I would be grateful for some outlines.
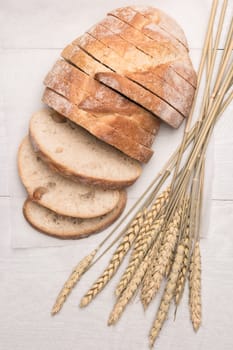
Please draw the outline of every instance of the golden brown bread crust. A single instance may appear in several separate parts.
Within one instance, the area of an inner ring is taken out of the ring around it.
[[[177,48],[178,51],[182,50],[182,46],[185,51],[183,51],[184,54],[188,52],[188,46],[186,38],[183,31],[175,21],[160,10],[150,7],[138,9],[136,11],[135,7],[127,7],[125,8],[120,8],[110,12],[110,16],[111,15],[117,18],[131,26],[139,31],[144,35],[146,41],[146,37],[153,40],[160,41],[162,45],[167,44],[163,39],[167,39],[167,42]],[[187,54],[185,59],[180,59],[181,64],[172,66],[174,71],[175,71],[189,83],[194,87],[196,87],[196,74],[193,68],[192,63]],[[149,55],[150,52],[147,45],[141,44],[140,49],[146,50]],[[179,61],[179,58],[176,60]]]
[[[170,40],[174,40],[183,45],[183,47],[188,51],[188,45],[187,40],[184,33],[182,29],[173,18],[172,18],[159,9],[152,7],[148,7],[140,6],[142,7],[134,6],[127,6],[129,7],[118,8],[108,13],[119,18],[127,23],[140,29],[145,27],[151,24],[156,25],[160,29],[163,34],[167,34],[170,38]]]
[[[38,145],[32,132],[29,131],[30,140],[34,150],[37,154],[49,167],[51,169],[63,176],[69,178],[75,182],[81,182],[87,185],[99,186],[100,187],[109,190],[119,190],[123,188],[131,186],[138,178],[141,174],[141,168],[138,175],[135,179],[127,181],[112,181],[106,178],[103,180],[92,177],[85,175],[75,173],[70,169],[63,165],[59,163],[59,164],[54,160],[48,156],[43,148],[43,145]]]
[[[177,22],[171,17],[161,10],[157,8],[150,6],[145,6],[147,7],[142,6],[136,7],[138,6],[132,6],[132,9],[138,12],[139,13],[143,14],[147,19],[156,24],[168,33],[178,41],[183,44],[186,49],[188,50],[188,45],[186,37],[183,30]]]
[[[108,14],[117,18],[141,32],[145,38],[145,42],[147,42],[147,38],[158,41],[163,45],[169,43],[170,48],[172,46],[177,49],[177,53],[181,52],[183,59],[177,58],[177,62],[180,61],[177,65],[175,60],[174,63],[173,70],[195,88],[196,86],[196,74],[191,61],[188,55],[188,46],[186,38],[183,31],[175,21],[160,10],[151,7],[141,8],[136,10],[136,7],[127,7],[114,10]],[[150,47],[146,44],[140,42],[140,48],[149,54],[152,53]],[[184,50],[181,50],[183,46]],[[180,45],[176,45],[180,43]]]
[[[150,132],[156,135],[159,125],[159,121],[154,115],[138,105],[128,99],[125,99],[122,104],[122,97],[125,97],[115,92],[115,96],[109,95],[109,91],[112,91],[108,87],[108,91],[104,90],[100,90],[104,95],[105,103],[100,105],[103,112],[110,112],[114,110],[118,113],[129,115],[134,113],[137,114],[138,121],[143,125],[145,130]],[[111,72],[113,71],[103,65],[88,54],[80,48],[71,44],[64,49],[62,53],[62,57],[73,64],[78,68],[87,73],[90,77],[94,77],[97,72]],[[115,107],[118,106],[118,108]]]
[[[43,96],[42,101],[59,113],[63,115],[75,123],[76,123],[84,128],[96,137],[118,149],[129,156],[139,161],[144,163],[148,162],[153,154],[152,150],[127,138],[115,129],[103,123],[97,118],[91,114],[79,109],[78,107],[70,102],[62,96],[58,94],[47,88],[46,88]]]
[[[152,109],[149,109],[153,113],[166,122],[168,122],[167,119],[163,119],[163,115],[160,115],[156,105],[162,105],[164,110],[167,109],[167,113],[174,108],[170,105],[163,99],[162,99],[148,88],[146,78],[145,78],[143,82],[136,76],[132,75],[138,71],[147,71],[151,66],[151,58],[142,53],[140,53],[144,55],[141,59],[137,52],[132,54],[131,49],[126,51],[127,60],[122,58],[114,51],[98,40],[91,36],[86,34],[80,38],[75,40],[73,43],[75,43],[86,51],[91,55],[100,61],[101,61],[110,68],[126,79],[123,80],[132,80],[137,85],[141,85],[144,90],[144,94],[149,96],[154,95],[157,99],[157,103],[154,102],[152,105]],[[137,93],[135,93],[134,101],[140,104],[144,107],[148,109],[148,108],[137,99]],[[163,62],[163,58],[158,58],[158,62],[154,66]],[[169,61],[168,55],[162,55]],[[130,96],[123,93],[126,96],[131,99]],[[177,111],[176,109],[176,114],[181,114]],[[141,61],[143,64],[139,65]],[[146,56],[146,59],[143,58]]]
[[[169,80],[163,79],[162,69],[158,75],[156,67],[163,65],[164,67],[175,60],[187,60],[187,50],[181,52],[175,48],[170,43],[166,43],[166,46],[162,45],[160,41],[150,40],[152,39],[145,40],[146,37],[138,31],[131,29],[130,35],[125,35],[124,27],[120,25],[115,32],[111,29],[111,20],[107,27],[101,23],[107,22],[105,20],[92,27],[88,32],[92,36],[114,51],[122,57],[122,62],[125,70],[124,75],[140,84],[168,103],[185,117],[187,117],[191,108],[193,97],[195,91],[186,80],[180,78],[181,87],[183,90],[181,94],[176,87],[169,83]],[[143,63],[139,67],[135,58],[135,63],[129,63],[129,56],[135,57],[139,56],[141,61],[149,61],[151,65],[143,67]],[[125,41],[129,38],[137,38],[133,46],[131,42],[135,40]],[[174,71],[172,71],[174,75],[178,74]],[[126,27],[126,33],[128,31],[128,27]],[[170,65],[170,69],[172,69],[172,65]]]
[[[121,214],[125,208],[126,203],[127,199],[127,196],[125,191],[121,191],[119,201],[116,208],[111,212],[101,217],[104,219],[97,224],[93,225],[93,228],[83,232],[81,234],[77,232],[76,234],[70,232],[66,232],[66,234],[61,234],[57,232],[52,231],[48,229],[46,230],[44,226],[42,224],[33,222],[32,217],[31,219],[30,214],[28,211],[28,205],[30,204],[31,200],[28,198],[25,202],[23,208],[23,212],[24,216],[31,226],[38,230],[42,233],[55,237],[62,239],[76,239],[83,238],[87,237],[92,234],[97,233],[103,230],[109,226],[114,222],[117,220],[117,219]],[[107,221],[106,219],[107,216]]]
[[[176,65],[172,66],[172,61],[169,68],[172,69],[172,75],[180,77],[179,85],[182,89],[183,84],[186,91],[187,89],[186,85],[192,85],[196,86],[196,74],[190,61],[187,53],[187,49],[177,41],[172,39],[172,37],[164,31],[157,25],[143,27],[138,24],[138,27],[133,26],[122,20],[116,17],[109,15],[100,22],[99,23],[107,29],[116,34],[126,41],[136,46],[140,50],[146,54],[152,57],[157,56],[157,51],[156,47],[166,47],[173,51],[177,56],[175,62],[180,60],[180,65],[177,67]],[[170,80],[165,78],[162,74],[160,77],[170,84]],[[98,25],[94,27],[96,31]],[[177,87],[171,84],[175,88]],[[93,28],[90,30],[93,31]],[[157,68],[156,71],[157,74]]]
[[[124,17],[120,18],[110,14],[99,23],[120,36],[125,40],[129,42],[145,53],[153,56],[156,48],[156,44],[167,47],[175,53],[176,51],[176,55],[182,55],[182,56],[187,54],[187,49],[181,44],[176,40],[172,38],[170,34],[167,33],[163,30],[157,25],[152,25],[153,31],[153,40],[147,33],[148,27],[142,25],[145,21],[144,16],[142,23],[139,22],[137,26],[134,26],[127,22],[128,21]]]
[[[127,96],[134,101],[137,100],[138,103],[144,105],[144,107],[151,111],[155,113],[168,124],[174,128],[178,128],[185,118],[173,108],[167,104],[164,104],[164,100],[158,99],[158,97],[147,90],[143,89],[141,86],[118,74],[114,73],[97,73],[95,77],[99,81],[117,91]]]
[[[110,73],[102,75],[102,77],[105,76],[105,82],[97,78],[98,80],[117,91],[123,95],[127,96],[128,98],[142,106],[149,111],[157,116],[164,121],[169,123],[173,127],[178,128],[183,121],[182,115],[172,108],[166,103],[160,99],[151,92],[144,89],[135,83],[124,77],[119,75],[114,74],[111,70],[104,65],[94,59],[80,48],[72,44],[68,46],[63,50],[62,55],[64,58],[76,65],[81,66],[80,62],[87,67],[86,71],[92,76],[96,72],[96,77],[101,77],[98,72],[105,73]],[[123,85],[118,84],[114,87],[113,77],[115,76],[115,83],[116,81],[116,76],[118,79],[118,83],[121,81]],[[92,64],[93,60],[97,65]],[[106,79],[108,75],[108,84]],[[111,82],[109,79],[111,76]],[[149,123],[147,127],[150,127]]]
[[[122,64],[120,64],[119,59],[115,52],[114,52],[102,44],[102,43],[87,35],[84,35],[81,40],[77,39],[75,41],[76,45],[77,44],[91,55],[94,57],[95,56],[98,61],[102,61],[105,65],[109,65],[113,70],[120,72],[121,76],[121,82],[127,85],[121,89],[113,89],[119,92],[141,105],[148,110],[172,126],[176,125],[177,128],[183,120],[182,115],[167,103],[147,89],[145,89],[138,84],[125,77],[125,73],[122,69]],[[128,95],[126,92],[128,90],[128,86],[132,87],[131,88]],[[106,85],[112,88],[113,87],[105,82],[105,86]],[[175,120],[171,121],[174,116]],[[112,76],[111,72],[108,76]],[[72,60],[72,57],[69,59]]]
[[[124,135],[141,144],[149,148],[153,143],[155,135],[143,129],[137,119],[137,114],[126,115],[117,113],[112,109],[112,112],[104,112],[101,108],[101,103],[105,103],[108,99],[106,95],[110,98],[112,94],[105,94],[104,87],[114,95],[118,95],[118,94],[86,75],[65,61],[58,61],[52,69],[47,75],[44,81],[44,83],[47,87],[60,94],[76,105],[81,109],[85,110],[92,113],[96,117],[108,125],[116,129]],[[101,101],[97,100],[92,96],[98,95]],[[86,85],[90,88],[85,89]],[[157,125],[159,125],[158,121]]]
[[[125,70],[124,75],[148,89],[157,96],[169,104],[185,117],[188,116],[190,109],[190,100],[192,101],[193,96],[191,95],[186,96],[186,90],[181,94],[172,86],[156,74],[156,67],[151,66],[150,68],[138,69],[137,64],[130,64],[131,69],[127,72],[129,68],[128,61],[128,55],[134,56],[144,55],[145,59],[150,59],[152,65],[154,60],[157,61],[157,57],[168,57],[170,54],[172,60],[173,56],[170,53],[172,50],[168,51],[163,54],[160,43],[158,43],[157,48],[153,57],[141,52],[133,45],[123,39],[120,35],[114,33],[109,29],[105,27],[100,23],[99,23],[87,32],[96,39],[100,41],[110,49],[115,51],[116,53],[121,52],[122,62]],[[143,57],[141,59],[143,62]]]
[[[109,15],[102,20],[99,24],[114,33],[118,35],[123,39],[132,44],[149,56],[153,57],[157,55],[157,51],[156,47],[166,47],[173,51],[177,56],[175,61],[169,62],[169,69],[172,70],[170,76],[174,75],[180,88],[187,92],[190,87],[190,95],[196,85],[196,74],[188,55],[187,50],[184,46],[180,44],[158,26],[155,24],[152,26],[140,26],[139,23],[137,28],[129,24],[116,17]],[[162,74],[160,77],[177,90],[177,86],[171,83],[170,79],[168,79]],[[98,24],[90,30],[97,31]],[[156,75],[159,73],[156,66]],[[173,63],[179,62],[179,65],[175,64],[173,66]],[[167,63],[163,63],[162,66],[168,65]]]

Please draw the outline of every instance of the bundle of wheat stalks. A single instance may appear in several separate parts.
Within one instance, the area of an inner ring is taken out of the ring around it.
[[[171,303],[174,300],[177,309],[182,297],[186,281],[189,283],[189,306],[191,319],[195,332],[199,329],[201,322],[201,266],[200,243],[200,218],[202,203],[204,171],[205,167],[205,154],[210,137],[217,120],[233,99],[232,83],[233,79],[233,64],[231,55],[233,47],[233,20],[228,29],[228,33],[221,56],[220,63],[216,64],[216,57],[227,8],[227,1],[224,0],[218,21],[216,34],[213,36],[213,28],[219,1],[214,0],[213,3],[198,73],[197,89],[191,114],[187,121],[182,143],[164,167],[134,206],[108,236],[100,243],[98,247],[78,264],[65,284],[58,297],[52,310],[52,314],[56,314],[61,308],[71,290],[83,274],[93,266],[115,243],[119,242],[108,264],[103,272],[83,297],[80,304],[81,307],[87,306],[103,289],[116,273],[127,253],[131,250],[128,264],[115,289],[116,302],[109,316],[108,325],[116,324],[129,302],[136,293],[140,293],[141,304],[146,309],[156,295],[161,286],[162,282],[166,283],[160,304],[149,334],[150,346],[153,345],[167,317]],[[133,219],[97,258],[97,253],[133,211],[137,211]],[[205,88],[201,97],[202,103],[197,120],[193,123],[193,117],[200,85],[204,71],[206,71]],[[217,78],[213,79],[215,69]]]

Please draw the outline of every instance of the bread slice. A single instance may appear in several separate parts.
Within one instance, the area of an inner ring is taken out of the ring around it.
[[[168,45],[167,47],[162,46],[159,41],[153,41],[153,44],[149,43],[150,47],[151,55],[144,53],[146,51],[148,46],[144,39],[144,36],[138,31],[135,33],[130,31],[130,37],[138,37],[142,36],[141,41],[141,46],[146,47],[143,52],[126,40],[124,36],[120,34],[125,32],[121,29],[121,25],[117,32],[113,32],[111,29],[111,20],[107,28],[107,26],[102,25],[102,21],[90,29],[88,33],[111,49],[115,51],[116,53],[121,52],[122,62],[127,70],[128,66],[128,56],[135,57],[143,55],[151,60],[151,69],[146,68],[145,70],[141,68],[142,64],[138,67],[137,60],[132,64],[134,71],[124,74],[129,78],[139,83],[168,103],[185,117],[188,116],[191,108],[194,92],[193,87],[185,81],[183,81],[188,86],[188,90],[184,88],[181,94],[175,87],[171,85],[157,73],[156,68],[161,65],[164,59],[164,64],[167,64],[167,59],[170,59],[171,53],[174,53],[174,57],[182,59],[182,55],[179,55],[179,51]],[[168,47],[168,51],[164,49]],[[184,53],[187,57],[187,52]],[[138,38],[137,42],[140,42]],[[140,61],[144,61],[141,58]]]
[[[165,34],[169,40],[170,45],[174,45],[174,40],[182,44],[188,52],[188,46],[186,38],[183,31],[173,19],[164,13],[160,10],[150,7],[140,8],[132,7],[126,7],[124,8],[120,8],[110,12],[109,14],[121,20],[130,25],[134,28],[142,32],[144,36],[156,41],[161,40],[161,34],[164,38]],[[190,59],[187,54],[185,61],[184,58],[182,60],[178,59],[179,64],[178,65],[174,62],[173,69],[190,84],[194,87],[196,87],[196,80],[197,78]],[[180,51],[180,45],[176,48]]]
[[[116,189],[131,185],[141,175],[141,168],[138,162],[128,157],[119,151],[96,138],[78,126],[70,123],[65,120],[61,123],[57,122],[57,114],[51,110],[43,110],[34,114],[31,119],[29,129],[30,136],[35,150],[50,164],[60,172],[71,178],[88,184],[99,185],[106,188]]]
[[[117,204],[119,200],[119,191],[107,190],[95,187],[88,186],[81,183],[71,181],[71,180],[63,177],[49,168],[38,156],[33,150],[28,137],[26,137],[23,141],[19,149],[18,158],[18,167],[20,177],[29,195],[30,199],[49,209],[50,209],[59,214],[75,217],[88,218],[96,217],[110,212]],[[54,151],[61,152],[58,148]]]
[[[104,215],[94,218],[87,219],[75,218],[60,215],[36,203],[29,199],[26,200],[23,207],[23,212],[26,219],[33,227],[45,234],[62,239],[77,239],[86,237],[94,233],[101,231],[106,228],[114,222],[120,215],[125,208],[126,200],[126,195],[125,191],[121,191],[120,194],[119,199],[114,209],[108,213]]]
[[[97,80],[128,97],[129,98],[139,103],[152,112],[157,111],[157,114],[161,119],[174,128],[178,128],[185,118],[173,108],[167,104],[163,104],[165,102],[152,93],[147,94],[149,91],[144,89],[139,85],[120,75],[116,73],[109,73],[97,73],[95,76]]]
[[[46,87],[44,94],[42,98],[43,102],[53,109],[59,113],[63,115],[75,123],[84,128],[92,134],[101,140],[111,145],[120,150],[127,155],[132,158],[141,162],[148,162],[152,155],[153,155],[153,151],[149,148],[146,147],[123,135],[115,129],[107,125],[90,113],[80,109],[74,104],[68,101],[67,99],[53,91],[47,88]]]
[[[172,107],[166,102],[151,92],[135,82],[128,79],[124,75],[130,72],[126,72],[120,63],[120,59],[115,52],[112,51],[99,41],[96,40],[87,35],[79,40],[81,41],[76,40],[76,44],[79,42],[80,47],[98,60],[103,62],[105,65],[109,65],[112,69],[120,74],[125,85],[122,89],[113,89],[119,92],[126,96],[130,99],[136,102],[153,113],[162,120],[174,127],[174,123],[178,127],[182,122],[184,118],[179,112]],[[72,53],[70,56],[70,61],[73,62]],[[106,76],[110,76],[113,74],[108,72]],[[127,93],[128,86],[130,86],[130,91]],[[105,83],[106,86],[112,87],[112,86]],[[99,72],[103,72],[100,69]],[[173,117],[175,120],[173,123]]]
[[[160,28],[163,33],[169,35],[170,38],[175,40],[179,43],[183,45],[186,50],[188,50],[188,45],[186,37],[182,29],[175,20],[166,14],[162,11],[158,9],[153,7],[137,6],[127,6],[129,7],[118,8],[110,12],[110,14],[119,18],[125,21],[133,26],[144,26],[148,25],[153,24]]]
[[[110,91],[110,89],[106,87],[68,63],[62,60],[57,62],[52,69],[47,75],[44,81],[44,83],[47,87],[67,98],[71,102],[75,103],[80,108],[89,112],[106,124],[116,129],[124,135],[141,144],[149,148],[153,143],[155,135],[143,129],[140,125],[135,114],[127,116],[124,114],[116,113],[114,109],[111,111],[103,111],[104,107],[101,109],[101,103],[104,104],[105,98],[105,88]],[[118,94],[111,90],[112,94],[108,94],[109,96]],[[95,95],[99,96],[99,100],[95,99]]]
[[[118,93],[113,96],[109,94],[111,90],[106,86],[107,90],[101,90],[104,96],[105,101],[101,108],[104,113],[106,111],[111,112],[113,109],[120,113],[128,115],[132,114],[136,115],[139,123],[144,126],[144,130],[152,132],[150,133],[156,134],[158,129],[158,119],[151,113],[142,108],[128,99],[125,98]],[[99,62],[94,59],[94,58],[77,46],[69,45],[62,51],[62,56],[66,61],[70,62],[78,68],[93,78],[97,71],[98,72],[113,72],[111,70]],[[82,107],[86,107],[82,101]],[[121,99],[124,98],[124,100]]]

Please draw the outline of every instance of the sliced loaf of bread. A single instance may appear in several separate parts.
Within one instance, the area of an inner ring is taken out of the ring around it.
[[[184,56],[171,45],[165,46],[161,45],[160,41],[149,40],[149,44],[146,41],[143,34],[138,31],[131,33],[130,37],[139,38],[135,41],[136,45],[132,44],[131,41],[127,41],[124,35],[125,30],[120,27],[117,31],[113,32],[111,22],[108,26],[101,24],[107,21],[102,21],[91,28],[88,32],[90,34],[95,38],[117,53],[120,53],[122,62],[126,70],[130,70],[124,74],[129,78],[140,84],[168,103],[185,117],[189,115],[194,92],[194,88],[183,79],[183,81],[188,89],[184,88],[182,94],[158,74],[156,68],[162,64],[166,64],[171,61],[176,57],[176,61],[180,57],[181,60]],[[140,61],[144,60],[141,56],[145,57],[144,62],[149,60],[151,65],[149,69],[146,67],[142,70],[138,70],[138,66],[137,59],[129,64],[128,65],[129,60],[128,57],[139,57]],[[144,47],[144,51],[143,51],[137,47]],[[141,42],[141,46],[137,44]],[[146,49],[150,46],[150,50]],[[187,57],[187,53],[185,50],[185,54]]]
[[[103,47],[104,45],[99,42],[97,48],[97,41],[93,37],[93,41],[96,45],[90,45],[84,49],[84,45],[82,46],[81,51],[79,46],[72,44],[65,48],[62,53],[62,57],[78,67],[80,67],[80,63],[85,60],[87,68],[88,74],[93,75],[101,82],[137,103],[176,129],[183,122],[184,118],[181,114],[167,103],[147,89],[124,76],[124,71],[123,75],[115,73],[114,71],[121,71],[118,64],[119,59],[112,59],[110,55],[103,57]],[[105,66],[108,64],[115,67],[111,70]],[[115,79],[118,75],[120,80]],[[102,59],[103,64],[99,63]]]
[[[159,40],[161,44],[166,46],[168,42],[174,46],[180,51],[181,50],[180,45],[178,46],[176,45],[177,43],[182,45],[188,54],[188,46],[186,38],[184,33],[181,27],[170,17],[160,10],[155,8],[149,7],[142,7],[138,8],[132,7],[125,7],[123,8],[119,8],[110,12],[110,16],[111,15],[123,21],[131,26],[136,29],[142,32],[145,37],[145,42],[147,38],[157,41]],[[174,70],[190,84],[194,87],[196,87],[196,74],[193,68],[192,63],[188,55],[182,56],[182,60],[179,59],[176,61],[171,62]],[[163,41],[167,38],[167,43]]]
[[[102,72],[95,75],[95,78],[99,81],[131,99],[131,100],[136,101],[152,112],[156,114],[161,119],[174,128],[178,128],[185,118],[173,108],[155,95],[151,92],[145,89],[141,86],[123,76],[119,74],[115,73]]]
[[[132,44],[140,50],[151,57],[157,59],[156,57],[158,54],[158,47],[162,51],[166,48],[176,52],[176,60],[180,60],[184,65],[188,58],[187,53],[187,49],[183,45],[179,44],[176,40],[172,40],[172,37],[155,24],[143,27],[144,22],[144,18],[142,15],[143,21],[142,26],[137,27],[133,26],[123,19],[110,15],[108,15],[99,23],[103,26],[119,36],[126,41]],[[173,74],[180,76],[180,84],[186,86],[191,84],[185,80],[186,76],[184,72],[184,76],[183,78],[181,70],[176,71],[176,67],[172,67]],[[169,85],[170,80],[164,75],[162,77]],[[171,64],[175,61],[170,61]],[[149,31],[149,34],[146,32]],[[96,26],[92,27],[95,28]]]
[[[103,230],[113,223],[120,215],[125,208],[126,200],[126,194],[124,191],[120,191],[119,199],[114,209],[108,213],[104,215],[94,218],[87,219],[75,218],[60,215],[36,203],[29,199],[24,202],[23,212],[26,219],[33,227],[45,234],[62,239],[74,239],[83,238]]]
[[[74,124],[68,123],[64,117],[63,122],[59,122],[59,116],[53,111],[48,109],[40,111],[34,114],[31,119],[29,129],[30,136],[35,149],[44,159],[58,171],[62,174],[76,180],[95,185],[100,185],[107,188],[121,188],[130,185],[135,182],[141,173],[141,167],[138,162],[128,157],[119,151],[94,137],[82,128]]]
[[[88,186],[81,183],[71,181],[71,180],[63,177],[49,168],[37,155],[33,150],[28,137],[26,137],[23,141],[19,149],[18,158],[18,167],[20,177],[28,193],[30,199],[59,214],[75,217],[86,218],[91,218],[106,214],[115,208],[119,200],[119,191],[107,190],[95,187]],[[56,148],[54,152],[60,152],[60,149]]]
[[[91,112],[102,113],[124,116],[138,124],[142,129],[154,135],[157,134],[159,127],[159,120],[150,113],[123,96],[95,80],[92,75],[89,75],[88,67],[95,60],[86,54],[80,48],[79,55],[81,52],[78,68],[63,59],[59,59],[54,65],[52,69],[45,78],[45,85],[49,87],[55,84],[56,87],[58,81],[64,83],[68,81],[72,87],[73,94],[76,96],[79,92],[75,90],[82,90],[85,97],[83,101],[79,103],[79,107]]]
[[[123,95],[115,93],[114,99],[107,94],[112,90],[106,86],[108,89],[108,93],[103,97],[106,99],[104,104],[109,112],[115,110],[118,112],[124,113],[128,115],[132,113],[137,115],[137,118],[140,123],[144,125],[144,129],[156,135],[158,128],[158,119],[151,113],[147,110],[143,108],[137,108],[141,106],[136,104],[132,101],[128,99],[124,99],[122,104],[122,99]],[[66,47],[62,52],[62,56],[66,61],[71,63],[91,77],[95,76],[96,72],[113,72],[102,64],[94,59],[94,58],[77,46],[71,44]],[[84,107],[83,102],[81,107]]]
[[[136,142],[130,138],[124,135],[119,131],[103,122],[92,114],[82,110],[76,105],[64,97],[50,89],[46,88],[42,98],[42,101],[59,113],[63,115],[75,123],[84,128],[93,135],[99,139],[113,146],[125,154],[134,159],[145,163],[149,161],[153,154],[153,150]]]
[[[47,75],[44,81],[44,83],[47,87],[60,94],[76,105],[81,109],[83,109],[91,113],[107,125],[112,127],[133,140],[147,147],[151,147],[155,136],[141,127],[137,120],[137,115],[126,116],[125,114],[121,114],[114,111],[110,112],[101,110],[100,101],[93,96],[102,96],[103,87],[109,90],[111,90],[102,84],[96,81],[65,61],[58,61],[52,69]],[[96,91],[94,94],[90,92],[91,88]],[[101,102],[104,106],[104,97]],[[117,94],[113,90],[112,94]],[[85,86],[91,86],[88,88]]]

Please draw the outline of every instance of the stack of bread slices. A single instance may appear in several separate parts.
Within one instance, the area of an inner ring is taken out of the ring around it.
[[[62,238],[79,238],[101,230],[111,224],[122,212],[126,203],[126,195],[125,188],[133,184],[141,174],[141,164],[149,161],[153,154],[152,145],[162,121],[174,128],[178,128],[184,119],[189,116],[196,85],[196,75],[189,57],[187,41],[181,28],[173,19],[158,9],[147,7],[126,7],[113,10],[101,21],[65,48],[61,56],[44,79],[45,89],[42,100],[50,108],[35,113],[30,120],[29,135],[23,141],[19,149],[18,160],[20,177],[28,193],[28,198],[24,205],[24,215],[31,224],[42,232]]]

